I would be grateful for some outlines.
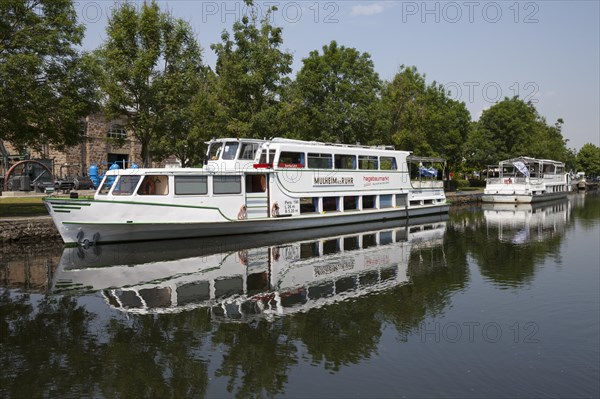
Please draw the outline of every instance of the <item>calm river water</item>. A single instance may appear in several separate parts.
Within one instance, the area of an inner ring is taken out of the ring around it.
[[[577,194],[564,201],[535,206],[488,206],[454,209],[447,216],[279,234],[206,240],[190,240],[66,249],[55,243],[40,243],[24,248],[0,247],[0,397],[210,397],[329,397],[599,397],[600,391],[600,196]]]

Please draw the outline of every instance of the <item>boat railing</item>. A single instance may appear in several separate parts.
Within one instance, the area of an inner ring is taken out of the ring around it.
[[[413,188],[442,188],[444,187],[443,183],[445,182],[438,180],[411,180],[411,184]]]

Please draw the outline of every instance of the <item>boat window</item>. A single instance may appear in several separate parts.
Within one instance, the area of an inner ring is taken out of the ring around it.
[[[344,251],[348,251],[360,249],[359,241],[359,237],[357,236],[352,236],[348,237],[344,237]]]
[[[396,194],[396,207],[403,207],[407,205],[407,194]]]
[[[383,170],[397,170],[396,158],[392,157],[380,157],[380,169]]]
[[[318,198],[304,197],[300,199],[300,212],[301,214],[308,213],[312,213],[317,211],[318,205]]]
[[[392,203],[393,196],[391,195],[381,195],[380,198],[380,208],[390,208],[393,206]]]
[[[362,249],[366,249],[370,247],[377,246],[377,238],[375,233],[371,233],[369,234],[364,234],[362,237]]]
[[[339,239],[329,239],[331,240],[327,240],[323,241],[323,255],[328,255],[338,253],[340,252],[340,243]]]
[[[101,195],[107,195],[115,181],[115,176],[105,176],[103,181],[102,182],[99,187],[98,194]]]
[[[266,182],[266,176],[261,174],[262,175],[247,175],[245,180],[246,184],[246,193],[256,193],[265,192],[267,183]]]
[[[175,195],[206,195],[208,191],[207,182],[207,176],[175,176]]]
[[[336,211],[338,210],[339,197],[324,197],[323,200],[323,211],[327,212]]]
[[[336,154],[334,158],[335,160],[335,168],[338,169],[356,169],[356,156],[352,155],[350,155]]]
[[[241,176],[213,176],[213,194],[241,194]]]
[[[358,159],[359,169],[368,170],[377,170],[378,168],[378,158],[375,156],[367,156],[359,155]]]
[[[221,142],[217,142],[215,143],[210,144],[208,151],[208,159],[211,160],[218,160],[221,152],[222,144]]]
[[[281,152],[279,157],[278,166],[282,168],[304,168],[305,165],[304,160],[304,153],[296,152]]]
[[[332,156],[331,154],[308,153],[307,157],[308,161],[308,167],[318,169],[332,169],[333,165]]]
[[[136,187],[140,180],[141,176],[137,175],[132,176],[120,176],[116,182],[115,187],[112,193],[114,195],[121,195],[123,196],[128,195],[132,195],[134,192]]]
[[[149,175],[144,178],[138,190],[137,195],[168,195],[168,176],[160,175]]]
[[[343,198],[344,209],[345,211],[350,210],[356,210],[357,208],[357,197],[355,196],[348,196]]]
[[[258,152],[259,144],[257,143],[242,143],[239,159],[244,160],[251,160],[255,159],[256,155],[257,150]]]
[[[306,259],[316,257],[320,256],[319,255],[319,243],[315,241],[316,242],[309,242],[301,243],[300,246],[300,259]]]
[[[227,142],[224,147],[222,158],[224,160],[234,160],[239,146],[239,142]]]
[[[362,209],[371,209],[375,208],[375,196],[363,196],[362,199],[363,204]]]
[[[269,150],[269,158],[267,162],[267,155],[266,150],[263,150],[260,157],[259,164],[263,164],[272,163],[274,160],[275,155],[276,151],[274,150]]]

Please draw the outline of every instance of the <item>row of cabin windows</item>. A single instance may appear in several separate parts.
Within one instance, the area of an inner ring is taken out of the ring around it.
[[[232,142],[220,143],[221,142],[211,144],[208,151],[208,156],[210,160],[216,160],[220,159],[225,160],[232,160],[236,159],[236,155],[240,146],[240,142]],[[259,143],[241,143],[241,148],[237,159],[244,160],[254,160],[259,147]]]
[[[397,170],[396,158],[392,157],[382,157],[363,155],[330,154],[314,153],[309,153],[282,151],[279,156],[278,165],[281,168],[304,168],[306,167],[316,169],[349,169],[372,170]],[[266,154],[263,152],[260,163],[266,163]]]
[[[319,208],[319,197],[305,197],[300,199],[300,213],[326,212],[345,211],[392,208],[393,206],[400,207],[406,205],[406,194],[396,194],[394,204],[394,195],[390,194],[386,195],[367,195],[359,196],[327,197],[322,197],[322,202]],[[377,199],[379,196],[379,205],[377,205]],[[359,202],[362,201],[362,206]]]
[[[115,181],[115,177],[107,177],[104,182],[98,194],[108,194],[114,183],[114,188],[112,194],[116,196],[124,196],[131,195],[135,192],[139,195],[169,195],[168,176],[154,175],[144,177],[143,181],[139,184],[142,176],[136,175],[131,176],[121,176]],[[174,176],[174,187],[175,195],[208,195],[208,176]],[[212,176],[212,193],[216,195],[235,194],[240,194],[242,191],[241,176]],[[266,188],[266,177],[263,175],[246,175],[246,192],[265,192]]]

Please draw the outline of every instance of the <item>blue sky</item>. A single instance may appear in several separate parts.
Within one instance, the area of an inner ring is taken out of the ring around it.
[[[465,102],[474,120],[478,119],[482,111],[504,97],[516,95],[534,101],[539,112],[551,123],[562,117],[565,122],[563,134],[569,141],[568,146],[578,149],[587,141],[600,146],[600,1],[384,1],[290,1],[275,0],[256,2],[258,12],[264,12],[270,3],[280,8],[272,15],[274,25],[283,27],[284,48],[294,55],[294,73],[298,71],[309,52],[335,40],[341,45],[369,53],[381,78],[391,80],[401,65],[415,65],[421,73],[426,74],[428,82],[435,80],[451,90],[453,98]],[[248,12],[244,2],[177,0],[158,2],[162,8],[190,22],[204,51],[204,62],[214,67],[216,58],[209,45],[218,42],[223,29],[230,30],[233,22]],[[109,1],[80,1],[76,3],[80,20],[87,26],[84,48],[91,51],[104,41],[107,17],[116,3]]]

